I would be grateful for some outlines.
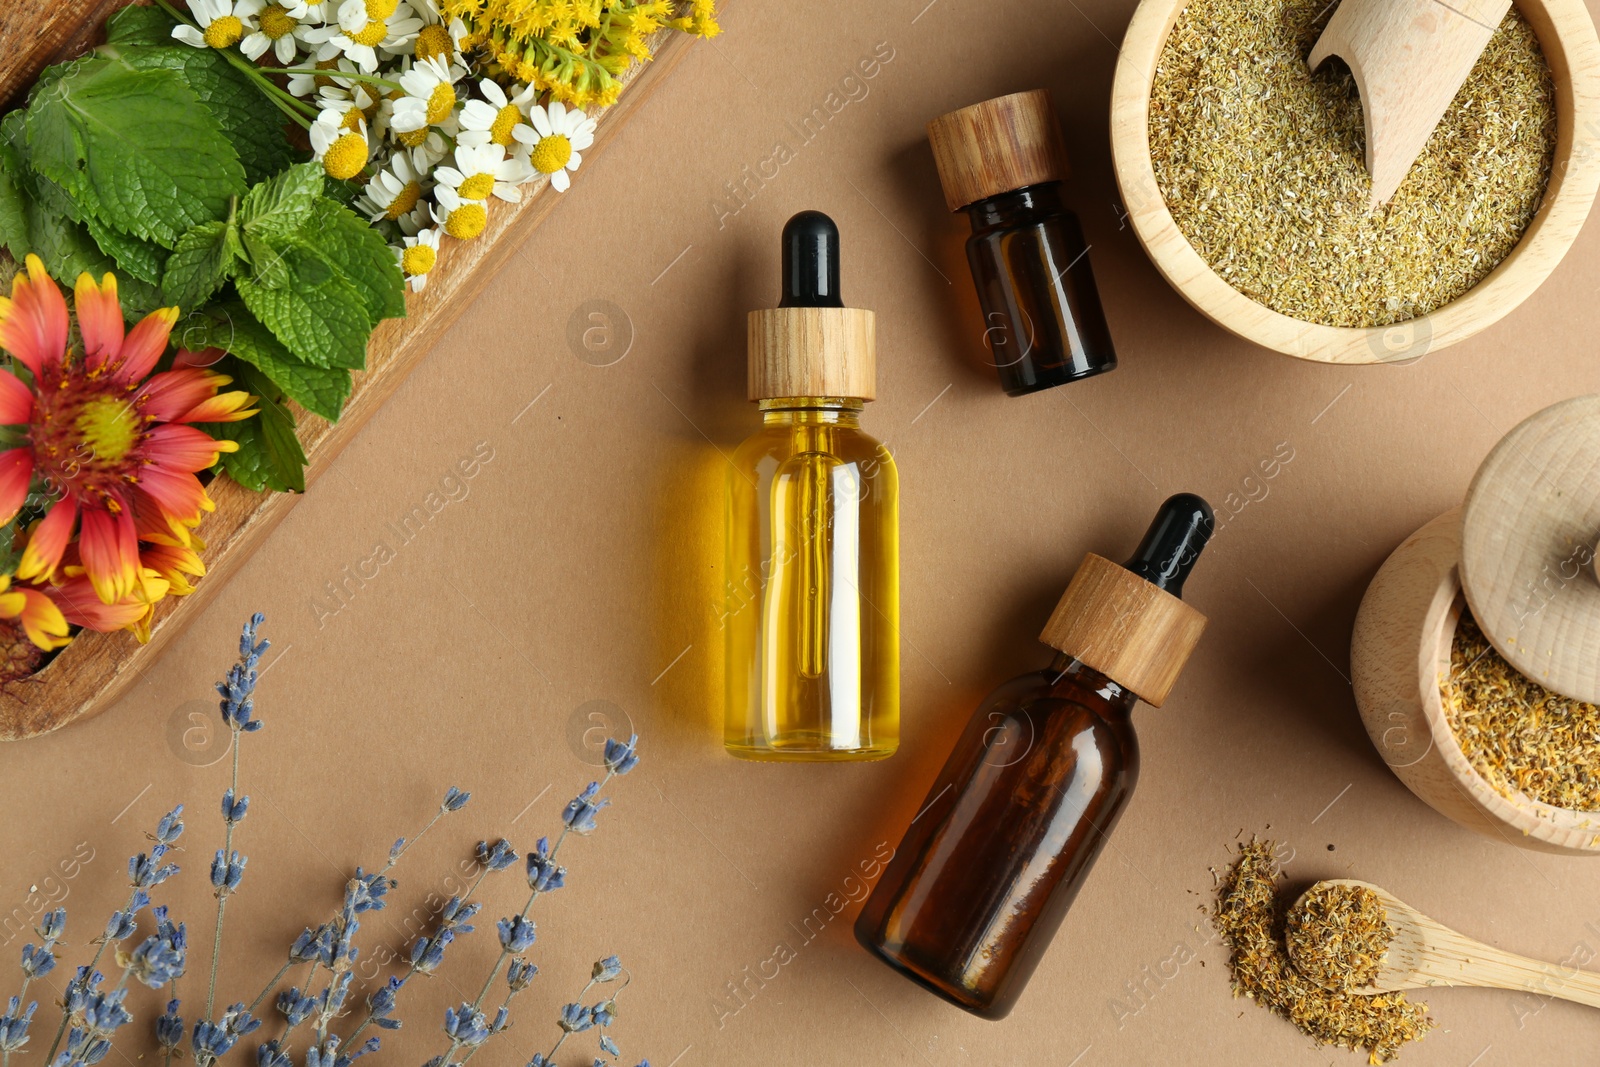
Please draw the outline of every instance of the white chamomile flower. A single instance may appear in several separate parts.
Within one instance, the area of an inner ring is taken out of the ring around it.
[[[238,44],[244,35],[245,23],[233,0],[191,0],[189,13],[198,26],[181,25],[172,29],[172,36],[182,42],[198,48],[227,48]]]
[[[532,178],[533,168],[522,159],[508,158],[504,148],[493,143],[475,146],[460,143],[454,153],[455,167],[438,167],[433,174],[440,187],[452,189],[464,200],[485,200],[492,195],[509,202],[520,202],[522,195],[518,185]]]
[[[402,247],[396,250],[401,268],[413,291],[418,292],[425,288],[429,274],[436,264],[440,241],[440,232],[433,228],[427,228],[404,238]]]
[[[455,83],[463,72],[446,60],[436,58],[419,61],[398,79],[405,94],[395,101],[392,127],[398,133],[413,132],[426,127],[442,125],[453,115],[457,102]]]
[[[329,107],[322,110],[308,132],[316,159],[322,162],[326,173],[335,179],[348,180],[358,175],[368,162],[369,154],[366,123],[361,111],[353,106],[343,111],[336,107]]]
[[[487,210],[484,202],[464,199],[454,189],[441,185],[432,191],[435,202],[432,208],[433,218],[447,234],[461,240],[469,240],[481,235],[487,223]]]
[[[557,191],[566,191],[570,185],[569,172],[576,170],[581,162],[580,152],[593,144],[595,121],[578,108],[568,109],[559,101],[553,101],[546,108],[535,104],[530,111],[529,120],[538,137],[529,146],[528,161],[536,171],[550,176],[551,184]]]
[[[478,89],[485,99],[468,101],[462,108],[460,143],[474,145],[494,143],[511,150],[518,141],[530,145],[537,140],[535,130],[528,124],[527,115],[536,95],[536,89],[527,85],[509,99],[503,89],[491,79],[482,79]]]
[[[339,53],[337,49],[324,44],[316,53],[315,73],[299,73],[288,76],[288,91],[298,97],[310,96],[325,88],[342,87],[346,88],[357,83],[350,79],[338,77],[342,73],[354,74],[359,72],[355,64]],[[307,40],[317,30],[314,26],[307,34]],[[329,55],[323,55],[323,51],[328,51]]]
[[[374,221],[387,220],[397,223],[404,233],[416,234],[428,220],[427,206],[422,200],[429,184],[426,173],[413,168],[409,151],[399,150],[391,156],[368,183],[362,196],[356,198],[355,207]]]
[[[450,145],[439,131],[423,130],[413,134],[402,134],[398,136],[410,158],[413,168],[420,173],[429,173],[449,154]],[[407,139],[416,137],[418,133],[424,135],[421,140],[414,144],[407,144]]]
[[[317,53],[318,60],[327,58],[325,52],[329,46],[348,57],[365,73],[373,73],[378,67],[377,48],[381,45],[390,50],[413,41],[422,27],[422,20],[413,16],[409,5],[398,0],[347,0],[338,7],[336,20],[321,28],[308,32],[306,40],[324,46]]]
[[[236,12],[244,21],[246,33],[240,44],[240,51],[250,59],[257,60],[271,49],[279,65],[288,66],[296,57],[298,39],[315,26],[307,25],[311,7],[303,0],[290,0],[286,3],[275,0],[239,0]]]
[[[468,30],[461,18],[452,18],[447,24],[433,5],[432,0],[412,1],[414,12],[424,23],[413,44],[413,55],[418,60],[433,58],[454,59],[462,54]]]

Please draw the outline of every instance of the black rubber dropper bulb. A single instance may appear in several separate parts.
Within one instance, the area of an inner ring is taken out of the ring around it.
[[[808,210],[797,213],[786,224],[782,233],[782,294],[779,307],[843,307],[840,291],[840,238],[837,226],[828,216],[818,211]]]
[[[1213,511],[1205,500],[1195,494],[1181,493],[1170,497],[1161,506],[1134,554],[1123,567],[1174,596],[1181,597],[1183,584],[1215,529]]]

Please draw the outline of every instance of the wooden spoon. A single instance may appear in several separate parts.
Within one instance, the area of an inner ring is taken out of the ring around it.
[[[1531,959],[1475,941],[1431,919],[1378,886],[1356,880],[1342,879],[1318,882],[1312,889],[1328,886],[1363,887],[1375,893],[1387,910],[1387,924],[1395,936],[1380,962],[1378,974],[1372,984],[1354,988],[1351,992],[1369,994],[1438,986],[1472,986],[1519,990],[1600,1007],[1600,974]]]
[[[1343,58],[1353,74],[1362,100],[1367,168],[1372,180],[1371,206],[1375,207],[1390,201],[1509,8],[1511,0],[1383,0],[1342,0],[1310,54],[1309,63],[1314,71],[1331,54]]]

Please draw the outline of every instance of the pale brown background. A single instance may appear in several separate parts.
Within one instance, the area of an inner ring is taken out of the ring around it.
[[[1292,878],[1359,875],[1492,944],[1553,959],[1600,951],[1600,862],[1533,854],[1462,831],[1417,801],[1380,763],[1360,726],[1348,683],[1348,632],[1365,583],[1404,535],[1458,501],[1485,450],[1518,420],[1552,401],[1598,388],[1600,230],[1592,225],[1535,298],[1480,338],[1404,367],[1317,367],[1253,348],[1209,325],[1159,279],[1120,220],[1107,151],[1108,86],[1131,0],[781,4],[740,0],[718,41],[699,45],[606,154],[586,163],[562,205],[215,603],[124,701],[95,721],[0,751],[0,908],[65,893],[78,943],[123,894],[123,860],[169,803],[190,801],[189,870],[162,895],[210,941],[204,868],[222,833],[215,800],[226,782],[209,687],[231,659],[238,622],[260,608],[275,645],[259,698],[267,729],[246,742],[246,882],[229,912],[224,996],[251,995],[288,940],[336,901],[343,872],[419,824],[449,782],[473,789],[475,803],[405,860],[397,904],[368,926],[383,945],[403,942],[402,923],[478,837],[504,832],[526,848],[590,776],[581,739],[595,708],[640,732],[645,763],[619,784],[598,834],[570,848],[570,887],[538,907],[540,978],[519,1003],[518,1028],[477,1062],[516,1065],[553,1038],[552,1016],[602,953],[620,952],[636,975],[614,1032],[628,1059],[667,1064],[1360,1064],[1229,994],[1223,952],[1202,930],[1211,875],[1239,833],[1267,832],[1293,845]],[[1295,458],[1225,526],[1187,588],[1212,625],[1166,709],[1140,709],[1145,780],[1019,1009],[1002,1025],[974,1020],[916,989],[858,951],[849,935],[854,903],[808,944],[796,928],[908,821],[956,732],[989,687],[1046,659],[1034,636],[1084,551],[1127,552],[1161,498],[1186,489],[1223,504],[1284,441]],[[749,766],[724,756],[717,733],[721,452],[756,425],[742,392],[744,312],[776,300],[778,228],[802,207],[829,211],[844,231],[846,300],[878,311],[881,395],[865,422],[896,451],[903,477],[905,745],[892,761],[860,766]],[[1023,399],[1005,398],[981,362],[978,321],[960,252],[966,222],[945,213],[921,127],[930,116],[989,96],[1040,85],[1053,91],[1077,171],[1066,196],[1082,217],[1123,366],[1110,376]],[[1594,1055],[1600,1013],[1491,991],[1453,990],[1428,997],[1441,1028],[1401,1060],[1422,1065],[1574,1064]],[[385,1061],[415,1064],[437,1053],[442,1006],[476,990],[494,941],[487,921],[411,1004]],[[341,605],[325,588],[370,555],[481,440],[494,455],[429,525]],[[633,331],[625,358],[568,346],[568,323],[588,300],[612,301]],[[808,145],[792,128],[879,44],[893,56]],[[724,189],[781,143],[795,156],[741,208]],[[796,955],[741,1005],[726,986],[762,966],[784,941]],[[515,872],[488,883],[489,920],[522,901]],[[95,857],[73,879],[46,880],[83,842]],[[192,1002],[209,953],[200,946],[185,991]]]

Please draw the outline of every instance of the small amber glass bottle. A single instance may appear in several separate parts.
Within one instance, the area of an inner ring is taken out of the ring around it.
[[[893,754],[899,741],[898,478],[889,450],[860,429],[859,414],[875,393],[875,355],[872,311],[844,307],[839,295],[839,236],[833,222],[820,212],[801,212],[784,227],[783,296],[778,308],[752,312],[749,319],[749,398],[759,403],[763,426],[733,453],[728,481],[728,544],[725,611],[727,678],[724,743],[729,753],[746,759],[827,761],[878,759]]]
[[[858,942],[890,966],[952,1003],[982,1017],[997,1019],[1008,1014],[1044,953],[1130,796],[1138,775],[1138,750],[1130,715],[1139,698],[1160,706],[1204,628],[1205,618],[1180,600],[1181,586],[1212,530],[1212,511],[1200,497],[1182,493],[1165,502],[1131,561],[1121,566],[1094,554],[1086,557],[1040,637],[1059,652],[1047,668],[1003,683],[978,707],[854,925]]]
[[[1015,397],[1115,369],[1116,357],[1090,266],[1087,244],[1076,216],[1061,204],[1060,184],[1070,173],[1057,122],[1046,91],[1036,90],[988,100],[937,118],[928,124],[928,133],[950,211],[966,211],[973,229],[965,247],[984,318],[983,336],[1005,392]]]

